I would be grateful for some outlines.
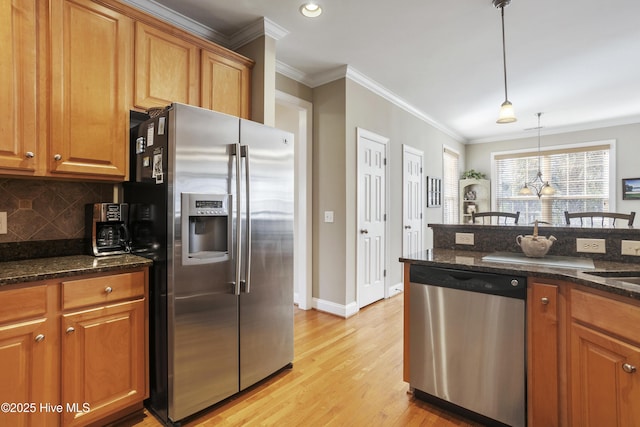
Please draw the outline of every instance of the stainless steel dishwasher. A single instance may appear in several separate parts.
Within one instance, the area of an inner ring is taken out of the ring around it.
[[[486,425],[505,425],[517,427],[526,425],[525,299],[526,291],[526,277],[521,277],[434,267],[413,264],[410,269],[409,328],[409,377],[415,396],[479,421]]]

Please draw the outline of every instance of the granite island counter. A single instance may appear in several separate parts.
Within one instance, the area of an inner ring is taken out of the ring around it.
[[[624,239],[640,241],[639,229],[596,230],[567,227],[541,228],[540,234],[560,236],[559,243],[545,259],[504,262],[489,258],[497,253],[518,256],[521,250],[515,243],[515,235],[531,234],[531,226],[431,225],[434,231],[434,249],[399,258],[404,264],[404,380],[408,382],[411,364],[422,362],[410,360],[409,338],[411,329],[410,314],[412,310],[410,286],[412,270],[434,267],[471,272],[526,276],[525,326],[526,342],[526,412],[528,426],[618,425],[635,425],[640,415],[640,378],[640,257],[620,255],[620,241]],[[606,239],[607,254],[576,254],[576,239],[581,237]],[[456,233],[474,233],[473,245],[456,244]],[[556,259],[576,260],[577,266],[553,265]]]

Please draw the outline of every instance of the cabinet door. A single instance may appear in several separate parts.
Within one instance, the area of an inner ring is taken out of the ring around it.
[[[49,393],[52,387],[50,378],[56,378],[52,371],[58,369],[57,365],[52,358],[52,348],[56,338],[49,335],[45,318],[37,320],[0,326],[0,394],[0,402],[14,404],[6,412],[4,407],[0,414],[0,426],[27,426],[58,425],[59,414],[43,410],[40,405],[49,402],[57,404],[57,395]]]
[[[144,299],[84,311],[62,315],[62,402],[78,406],[64,413],[64,425],[84,425],[143,400],[146,394],[145,363]]]
[[[0,136],[0,168],[3,172],[32,174],[36,168],[35,156],[36,152],[36,79],[37,17],[36,0],[3,0],[0,4],[0,68],[1,79],[0,84]]]
[[[120,180],[126,178],[129,133],[128,122],[131,94],[133,24],[130,19],[114,11],[88,0],[66,0],[51,2],[51,132],[49,142],[48,164],[51,175],[83,175],[93,178]]]
[[[529,320],[528,335],[529,356],[528,371],[528,425],[550,427],[559,426],[559,337],[558,320],[559,316],[558,286],[553,284],[539,283],[531,279],[527,304]]]
[[[637,370],[640,366],[640,347],[634,346],[574,322],[571,327],[571,404],[572,425],[585,427],[616,426],[637,426],[640,421],[640,374]]]
[[[135,106],[141,108],[163,107],[175,102],[193,105],[199,105],[199,51],[198,47],[184,40],[138,22],[136,26],[135,49]]]
[[[249,118],[249,100],[250,70],[248,66],[223,57],[213,52],[203,51],[202,56],[201,79],[201,107],[244,118]]]

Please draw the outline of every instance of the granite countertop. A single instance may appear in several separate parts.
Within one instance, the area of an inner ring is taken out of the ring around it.
[[[99,257],[80,255],[44,258],[5,262],[0,262],[0,286],[12,284],[30,282],[86,274],[107,272],[142,267],[151,265],[152,261],[146,258],[134,255],[127,254]]]
[[[531,276],[563,280],[640,300],[640,284],[626,281],[624,277],[601,277],[588,273],[609,272],[625,272],[629,275],[636,271],[640,277],[640,263],[627,263],[597,260],[593,260],[594,268],[573,268],[544,265],[489,261],[483,260],[483,257],[492,254],[488,252],[456,250],[435,248],[400,258],[400,261],[418,265],[425,265],[464,270],[505,274],[511,274]]]

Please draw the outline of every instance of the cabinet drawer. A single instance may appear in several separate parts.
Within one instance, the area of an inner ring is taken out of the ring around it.
[[[3,303],[0,303],[0,323],[36,317],[45,315],[46,311],[46,291],[47,287],[43,285],[24,288],[0,291],[0,299]]]
[[[127,273],[104,276],[62,282],[62,291],[63,309],[69,309],[91,305],[101,304],[144,296],[144,272],[134,272],[132,273]]]
[[[571,294],[571,314],[572,318],[607,331],[635,342],[640,342],[640,338],[637,332],[637,325],[640,325],[640,306],[611,299],[598,295],[576,289],[572,289]]]

